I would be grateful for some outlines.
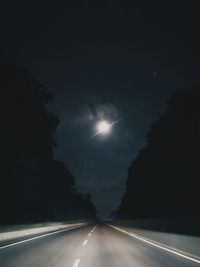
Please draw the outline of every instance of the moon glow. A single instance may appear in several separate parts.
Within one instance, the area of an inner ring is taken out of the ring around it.
[[[116,123],[118,123],[119,120],[111,122],[111,123],[105,120],[103,120],[99,121],[96,125],[96,132],[89,137],[89,139],[94,137],[98,135],[107,135],[109,134],[111,130],[113,125]]]
[[[108,122],[104,120],[102,121],[100,121],[97,125],[97,132],[98,130],[99,134],[104,134],[102,135],[108,134],[111,130],[111,126],[113,125]]]

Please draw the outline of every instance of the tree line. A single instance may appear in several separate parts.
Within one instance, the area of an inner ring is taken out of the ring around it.
[[[0,83],[1,127],[0,151],[1,157],[0,180],[0,225],[4,224],[34,222],[52,220],[84,219],[89,218],[94,218],[96,215],[96,210],[90,199],[90,195],[84,195],[76,191],[75,186],[75,178],[62,161],[58,161],[54,157],[53,149],[56,144],[55,139],[55,133],[59,122],[58,118],[47,110],[46,106],[53,97],[49,90],[32,77],[23,67],[17,64],[2,64],[0,67]]]
[[[166,111],[161,115],[159,119],[152,124],[146,136],[146,144],[131,164],[128,170],[128,178],[126,184],[126,190],[119,207],[112,215],[118,218],[136,218],[171,217],[187,217],[200,216],[200,196],[199,192],[200,174],[200,92],[195,88],[194,90],[175,90],[172,94],[168,103]]]

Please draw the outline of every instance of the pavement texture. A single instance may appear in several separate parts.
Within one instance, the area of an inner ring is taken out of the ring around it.
[[[79,228],[52,233],[49,235],[29,240],[11,243],[10,246],[0,246],[0,266],[3,267],[85,267],[119,267],[135,267],[191,267],[200,266],[200,262],[197,262],[172,253],[163,249],[152,245],[104,224],[83,226]]]

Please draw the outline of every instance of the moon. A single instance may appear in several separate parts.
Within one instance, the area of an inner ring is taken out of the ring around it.
[[[96,125],[96,132],[89,137],[89,139],[94,137],[98,135],[108,135],[111,131],[112,127],[116,122],[117,124],[119,120],[111,122],[111,124],[109,121],[105,120],[103,120],[99,121]]]
[[[111,130],[112,123],[111,125],[108,121],[104,120],[102,121],[100,121],[97,125],[97,132],[98,130],[99,134],[104,134],[102,135],[108,134]]]

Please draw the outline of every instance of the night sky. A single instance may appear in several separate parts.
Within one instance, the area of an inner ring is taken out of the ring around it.
[[[113,1],[112,4],[96,8],[86,3],[82,4],[76,3],[75,7],[66,6],[67,1],[49,3],[42,0],[42,4],[35,1],[27,1],[23,4],[17,1],[1,8],[1,58],[8,58],[22,63],[31,73],[36,78],[53,92],[55,99],[48,107],[61,119],[56,134],[57,145],[55,152],[57,158],[63,160],[76,178],[77,189],[83,192],[89,192],[100,214],[104,215],[117,208],[124,191],[128,167],[145,143],[145,134],[151,124],[166,107],[166,103],[172,89],[185,88],[190,88],[199,84],[200,40],[200,28],[199,9],[191,0],[189,6],[182,1],[174,1],[170,6],[169,1],[160,1],[156,3],[151,1],[133,1],[131,6],[122,6],[119,1]],[[90,138],[94,132],[96,123],[102,119],[119,122],[113,125],[110,135],[104,136],[100,135]]]

